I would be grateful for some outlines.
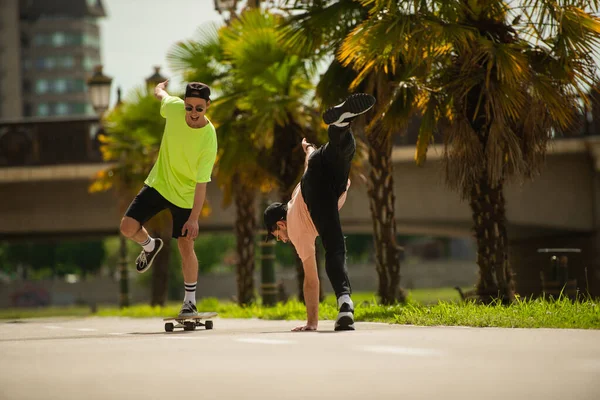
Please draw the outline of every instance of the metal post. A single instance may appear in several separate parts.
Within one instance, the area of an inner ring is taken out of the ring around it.
[[[568,262],[568,255],[574,253],[581,253],[581,249],[577,248],[541,248],[536,251],[542,253],[551,254],[550,263],[549,280],[544,279],[542,274],[542,292],[556,298],[561,294],[572,299],[576,298],[577,294],[577,279],[569,279]]]
[[[552,256],[550,260],[551,264],[551,280],[554,281],[558,280],[559,271],[558,264],[558,257],[556,256]]]
[[[559,259],[558,264],[558,268],[557,279],[562,287],[564,288],[566,284],[567,284],[569,280],[568,267],[568,258],[566,255],[562,255]]]
[[[120,244],[119,251],[120,255],[119,260],[120,284],[120,308],[129,307],[129,289],[128,280],[127,257],[127,240],[124,236],[120,234],[119,236],[120,240]]]
[[[261,266],[261,292],[263,305],[268,306],[274,306],[277,302],[278,286],[277,288],[275,269],[275,255],[274,251],[275,241],[265,242],[264,238],[268,235],[266,230],[261,230],[259,232],[261,240],[259,241]]]

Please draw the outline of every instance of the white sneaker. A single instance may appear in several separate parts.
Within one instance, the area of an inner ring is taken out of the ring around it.
[[[357,116],[364,113],[373,107],[376,101],[374,97],[365,93],[358,93],[350,96],[342,103],[333,107],[331,107],[324,112],[323,117],[324,122],[328,125],[345,126]]]
[[[178,316],[184,318],[197,316],[198,314],[196,306],[190,301],[185,301],[183,304]]]
[[[349,303],[343,303],[340,309],[334,326],[334,330],[337,331],[351,330],[355,330],[354,323],[354,310]]]

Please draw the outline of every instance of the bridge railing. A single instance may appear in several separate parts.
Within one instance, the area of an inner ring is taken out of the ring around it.
[[[97,117],[76,117],[78,118],[60,119],[55,118],[41,119],[34,119],[15,121],[0,121],[0,168],[5,167],[76,164],[101,163],[102,159],[97,138],[102,129]]]
[[[50,165],[81,164],[99,163],[103,161],[99,149],[98,134],[102,132],[102,128],[97,117],[76,117],[74,118],[53,118],[12,121],[0,120],[0,168],[8,167]],[[397,135],[394,139],[394,146],[401,148],[414,147],[418,137],[419,122],[417,117],[409,126],[404,135]],[[558,138],[554,140],[600,135],[600,118],[580,124],[581,129],[574,130],[573,135]],[[435,143],[444,143],[438,133],[435,139]]]

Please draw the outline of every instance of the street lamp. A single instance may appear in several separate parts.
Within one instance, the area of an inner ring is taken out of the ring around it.
[[[91,103],[99,117],[101,122],[104,114],[108,109],[110,104],[110,95],[112,79],[102,73],[103,65],[97,65],[94,69],[94,73],[91,78],[87,81]],[[126,238],[121,234],[119,234],[119,256],[120,284],[120,307],[125,307],[129,306],[129,290],[128,279]],[[117,106],[121,103],[121,89],[118,88]]]
[[[101,116],[105,113],[109,106],[112,78],[107,76],[102,73],[103,65],[97,65],[94,69],[94,74],[87,82],[89,88],[90,100],[97,114]]]
[[[234,6],[235,6],[236,0],[214,0],[215,10],[220,14],[224,11],[231,11]]]
[[[146,79],[146,83],[148,90],[149,93],[152,93],[156,85],[165,81],[167,78],[161,75],[160,72],[160,66],[154,66],[154,74],[147,78]]]

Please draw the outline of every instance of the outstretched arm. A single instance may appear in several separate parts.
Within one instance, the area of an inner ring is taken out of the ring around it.
[[[167,93],[166,88],[168,81],[168,80],[165,81],[158,84],[157,85],[154,90],[154,94],[156,98],[162,101],[162,99],[170,95]]]
[[[305,274],[303,288],[304,297],[307,313],[307,321],[306,325],[292,329],[295,331],[310,331],[317,330],[318,324],[319,296],[319,286],[320,284],[317,271],[316,256],[314,255],[303,261],[304,275]]]
[[[305,156],[304,170],[306,171],[307,167],[308,167],[308,163],[310,156],[316,149],[315,145],[312,144],[306,141],[306,138],[303,138],[302,143],[303,150],[304,150],[306,155]]]

